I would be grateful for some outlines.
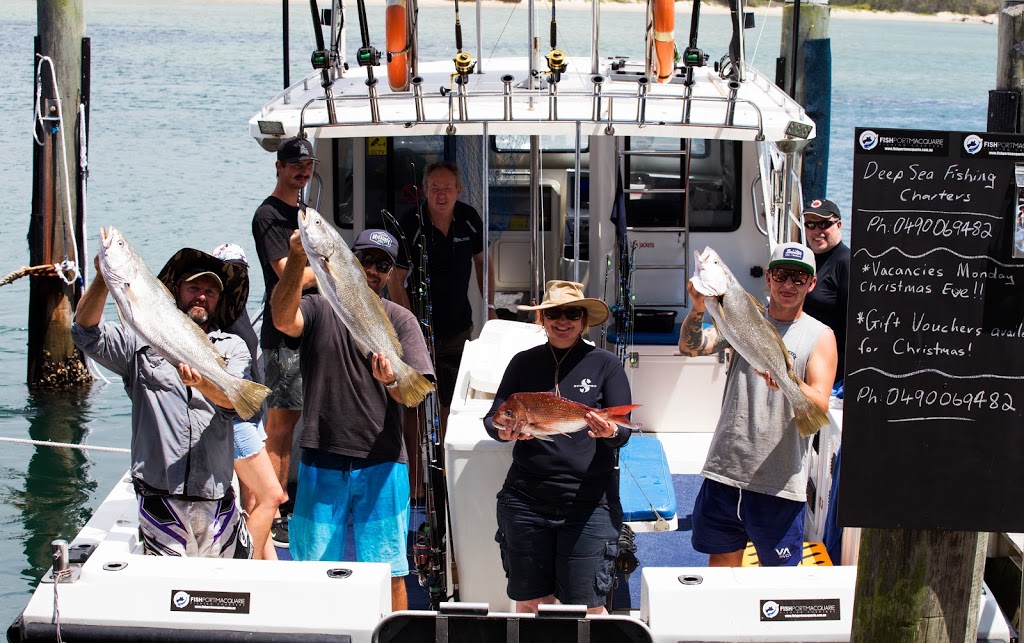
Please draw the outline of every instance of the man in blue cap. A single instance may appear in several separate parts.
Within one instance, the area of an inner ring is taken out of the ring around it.
[[[304,423],[300,444],[302,450],[294,512],[290,522],[290,552],[295,560],[341,561],[344,555],[347,523],[352,519],[357,561],[390,563],[392,572],[392,610],[407,609],[404,578],[409,572],[406,544],[410,509],[408,458],[402,435],[403,408],[392,367],[382,352],[367,357],[323,296],[316,294],[301,295],[305,253],[298,230],[290,238],[290,252],[284,274],[273,294],[273,324],[287,336],[301,339]],[[397,258],[397,241],[385,230],[365,230],[352,246],[354,255],[361,264],[369,287],[380,295]],[[434,373],[419,324],[413,313],[389,300],[380,300],[401,344],[403,361],[430,378]]]

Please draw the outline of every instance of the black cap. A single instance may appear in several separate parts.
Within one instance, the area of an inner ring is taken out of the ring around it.
[[[352,246],[353,251],[365,249],[378,249],[387,252],[393,261],[397,261],[398,249],[398,245],[397,241],[391,234],[384,230],[380,229],[367,229],[360,234]]]
[[[836,204],[829,200],[825,199],[815,199],[806,204],[803,213],[805,217],[811,215],[825,219],[834,218],[840,218],[840,212]]]
[[[313,151],[312,145],[307,139],[297,136],[289,138],[283,140],[280,144],[277,151],[277,160],[285,163],[311,160],[316,161]]]

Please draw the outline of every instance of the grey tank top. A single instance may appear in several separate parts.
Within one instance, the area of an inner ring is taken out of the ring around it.
[[[771,390],[745,359],[734,351],[726,386],[721,414],[702,473],[707,478],[733,487],[802,502],[806,500],[806,467],[809,439],[801,437],[795,423],[793,407],[781,391]],[[766,319],[779,331],[794,363],[794,370],[801,380],[805,380],[808,361],[825,325],[804,312],[794,322],[779,322],[766,315]]]

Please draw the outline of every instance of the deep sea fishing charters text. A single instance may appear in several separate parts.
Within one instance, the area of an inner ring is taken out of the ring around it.
[[[917,163],[884,166],[877,161],[871,160],[865,165],[862,180],[874,180],[891,183],[895,185],[902,183],[910,184],[899,192],[898,198],[904,202],[924,201],[953,202],[970,203],[972,198],[970,188],[979,184],[986,189],[995,190],[997,177],[995,173],[975,170],[956,163],[949,164],[944,171],[932,169]],[[933,182],[941,179],[943,186],[953,185],[948,189],[944,187],[938,191],[918,191],[917,185],[926,182]],[[964,191],[957,191],[956,185],[970,186]]]

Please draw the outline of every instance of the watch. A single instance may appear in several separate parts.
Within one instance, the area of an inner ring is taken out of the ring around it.
[[[390,383],[385,384],[385,388],[388,389],[393,389],[397,388],[398,384],[398,382],[397,378]]]

